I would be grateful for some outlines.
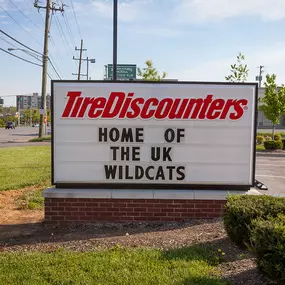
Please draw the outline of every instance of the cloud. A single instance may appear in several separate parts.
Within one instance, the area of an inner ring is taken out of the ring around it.
[[[147,15],[146,10],[148,6],[153,0],[138,0],[134,1],[126,0],[119,0],[118,3],[118,20],[124,22],[132,22],[146,16]],[[77,3],[74,5],[76,10],[81,13],[85,13],[87,11],[89,15],[93,12],[99,16],[108,19],[112,19],[113,15],[113,1],[109,0],[92,0],[85,4],[81,3]]]
[[[285,42],[281,42],[279,43],[265,47],[256,52],[251,52],[245,53],[245,62],[248,66],[249,70],[249,74],[248,81],[253,82],[255,81],[255,77],[259,71],[257,67],[260,65],[264,65],[264,71],[263,78],[264,80],[267,73],[275,73],[277,77],[277,84],[285,84],[285,72],[284,68],[285,62]],[[225,76],[229,75],[230,71],[230,65],[236,62],[236,53],[232,57],[222,58],[218,58],[210,61],[204,62],[203,61],[192,65],[192,68],[188,69],[172,71],[168,73],[168,78],[176,78],[180,80],[203,81],[225,81]]]
[[[265,20],[274,21],[285,19],[285,1],[283,0],[212,0],[180,0],[180,2],[177,6],[175,10],[177,21],[184,22],[194,23],[209,22],[230,18],[234,18],[242,16],[256,16],[260,17]]]

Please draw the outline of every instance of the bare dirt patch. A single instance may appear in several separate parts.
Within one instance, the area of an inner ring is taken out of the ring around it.
[[[14,224],[29,223],[42,222],[44,215],[43,210],[30,211],[28,210],[18,210],[17,200],[24,192],[31,191],[35,191],[40,189],[43,187],[37,187],[31,186],[33,187],[28,187],[18,191],[17,190],[5,191],[0,191],[0,225]]]

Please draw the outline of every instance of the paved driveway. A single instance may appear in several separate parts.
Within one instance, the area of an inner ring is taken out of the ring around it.
[[[273,194],[283,194],[285,197],[285,157],[264,157],[258,156],[257,158],[256,169],[256,179],[263,183],[268,187],[268,191],[261,191],[261,192]]]

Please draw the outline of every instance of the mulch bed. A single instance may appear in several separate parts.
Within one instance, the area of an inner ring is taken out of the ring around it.
[[[78,225],[71,225],[67,227],[56,228],[52,227],[45,227],[40,224],[30,224],[30,231],[29,226],[25,226],[25,230],[19,235],[12,237],[3,234],[3,229],[0,238],[0,252],[29,251],[41,251],[50,252],[62,248],[74,251],[94,251],[100,249],[109,248],[119,244],[126,247],[142,247],[168,249],[197,244],[212,246],[214,250],[221,249],[225,254],[225,261],[218,266],[222,276],[233,285],[243,284],[247,285],[262,285],[267,284],[265,279],[256,267],[254,255],[237,247],[228,239],[220,219],[213,220],[192,220],[188,222],[162,223],[125,223],[119,224],[105,223]],[[14,225],[13,231],[16,227],[23,227],[23,225]]]

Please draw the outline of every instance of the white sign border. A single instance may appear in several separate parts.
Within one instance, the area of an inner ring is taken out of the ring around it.
[[[239,190],[243,191],[248,190],[252,187],[254,187],[255,182],[256,160],[256,141],[257,127],[258,105],[258,83],[254,82],[233,82],[189,81],[134,81],[136,80],[125,81],[115,80],[117,81],[95,80],[51,80],[51,113],[52,117],[51,126],[51,159],[52,169],[51,182],[56,188],[60,188],[105,189],[152,189],[159,190],[174,189],[181,190],[185,189],[192,190],[223,190],[227,191],[234,190]],[[92,84],[97,83],[112,84],[110,83],[123,84],[135,84],[133,83],[142,84],[175,84],[208,85],[244,86],[251,86],[255,88],[255,92],[254,105],[255,109],[253,113],[254,129],[251,140],[252,146],[251,158],[252,162],[251,170],[252,178],[252,183],[249,185],[230,185],[216,184],[212,185],[208,184],[170,184],[148,183],[143,183],[139,184],[135,183],[83,183],[67,183],[55,182],[54,173],[55,166],[54,165],[54,120],[54,84],[58,83],[88,83]]]

